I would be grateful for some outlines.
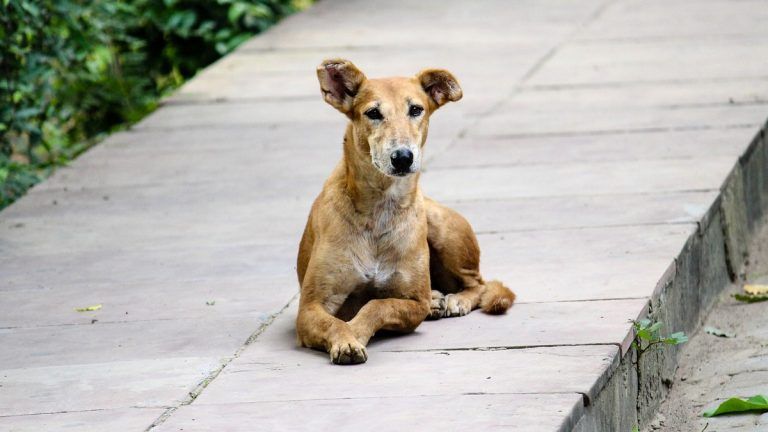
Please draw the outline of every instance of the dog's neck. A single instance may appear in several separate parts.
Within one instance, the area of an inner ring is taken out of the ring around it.
[[[344,163],[345,187],[357,211],[364,214],[372,214],[382,208],[382,204],[386,203],[386,208],[397,208],[404,209],[412,206],[416,197],[418,188],[418,173],[399,178],[392,177],[385,175],[373,166],[370,154],[362,151],[359,142],[366,138],[355,135],[351,122],[347,127],[344,139]]]

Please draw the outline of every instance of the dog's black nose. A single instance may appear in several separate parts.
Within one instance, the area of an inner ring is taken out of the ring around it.
[[[413,162],[413,154],[410,150],[403,148],[394,151],[391,155],[391,162],[396,171],[400,173],[404,173],[408,171],[411,166]]]

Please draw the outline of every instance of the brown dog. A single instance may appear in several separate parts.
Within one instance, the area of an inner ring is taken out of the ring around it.
[[[430,115],[446,102],[461,100],[462,90],[452,74],[444,70],[428,69],[411,78],[369,79],[348,60],[332,59],[324,61],[316,70],[325,101],[350,118],[344,138],[343,158],[328,179],[312,207],[299,249],[297,269],[301,290],[297,327],[298,343],[303,346],[326,350],[335,364],[363,363],[367,360],[366,344],[379,329],[410,333],[428,316],[433,318],[461,316],[478,307],[491,314],[504,313],[513,303],[515,295],[499,281],[484,282],[479,272],[479,246],[469,223],[457,213],[423,196],[417,183]]]

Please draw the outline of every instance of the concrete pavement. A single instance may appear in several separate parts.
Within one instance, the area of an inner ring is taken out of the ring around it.
[[[486,1],[476,2],[324,0],[247,43],[197,76],[131,131],[115,134],[0,214],[0,430],[158,430],[322,430],[330,428],[448,430],[463,428],[530,430],[628,430],[645,420],[664,391],[659,383],[674,365],[674,352],[643,362],[641,382],[631,364],[631,321],[649,313],[677,330],[692,330],[737,261],[732,251],[764,209],[764,177],[754,177],[768,164],[762,136],[752,141],[768,115],[768,2],[753,0]],[[295,253],[309,206],[340,155],[344,118],[321,101],[313,69],[324,57],[349,57],[369,76],[412,74],[425,67],[443,67],[457,74],[466,98],[437,112],[431,123],[423,185],[426,193],[462,211],[479,233],[485,277],[503,279],[518,295],[518,303],[502,318],[475,313],[463,318],[424,323],[413,335],[374,341],[365,366],[333,368],[325,355],[295,348],[292,328],[296,307]],[[101,303],[99,311],[78,313],[74,308]]]

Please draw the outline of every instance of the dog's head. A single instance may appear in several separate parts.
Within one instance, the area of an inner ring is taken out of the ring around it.
[[[368,79],[351,61],[340,59],[325,60],[316,70],[325,101],[351,119],[361,154],[369,154],[372,165],[385,175],[401,177],[418,172],[421,166],[422,151],[427,135],[429,116],[441,106],[450,101],[458,101],[462,96],[462,91],[456,78],[449,71],[437,69],[427,69],[410,78]]]

